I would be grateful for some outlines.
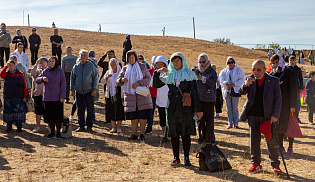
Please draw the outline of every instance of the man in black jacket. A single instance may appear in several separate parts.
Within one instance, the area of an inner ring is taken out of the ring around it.
[[[50,42],[52,43],[52,56],[56,56],[57,54],[58,60],[59,61],[57,61],[60,66],[61,64],[61,55],[62,53],[61,44],[63,44],[63,40],[61,36],[58,35],[58,29],[54,29],[54,36],[53,34],[50,38]]]
[[[298,120],[300,124],[301,122],[299,118],[300,104],[300,93],[302,93],[304,89],[303,82],[302,70],[296,65],[296,57],[292,55],[289,58],[289,63],[288,68],[290,68],[295,74],[297,78],[297,83],[298,89],[296,89],[300,91],[297,91],[297,104],[295,112],[296,117]]]
[[[15,49],[17,49],[17,43],[21,42],[22,43],[24,47],[23,46],[23,51],[25,54],[25,50],[29,47],[28,46],[27,40],[25,36],[21,34],[21,30],[19,29],[17,29],[16,32],[17,35],[13,37],[15,38],[12,39],[12,43],[15,43]]]
[[[126,64],[126,54],[130,49],[131,51],[132,46],[130,38],[130,35],[127,35],[124,41],[123,46],[124,50],[123,51],[122,60],[124,63],[125,66]]]
[[[35,65],[38,58],[38,53],[39,47],[41,43],[40,35],[36,34],[36,28],[32,28],[32,33],[29,37],[30,48],[31,54],[31,61],[32,65]]]

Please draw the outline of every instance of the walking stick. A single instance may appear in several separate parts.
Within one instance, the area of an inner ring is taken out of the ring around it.
[[[290,176],[288,172],[284,158],[282,152],[280,148],[280,145],[277,131],[277,127],[276,123],[272,123],[273,134],[276,139],[277,144],[278,144],[279,151],[284,165],[287,175],[287,179],[290,179]]]

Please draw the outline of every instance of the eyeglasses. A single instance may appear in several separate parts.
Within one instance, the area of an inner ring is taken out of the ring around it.
[[[232,61],[234,62],[227,62],[227,64],[234,64],[236,62]]]
[[[138,58],[139,60],[143,60],[143,58]]]
[[[199,63],[205,63],[205,61],[199,61]]]

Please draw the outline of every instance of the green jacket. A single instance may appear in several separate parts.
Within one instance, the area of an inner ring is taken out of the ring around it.
[[[16,66],[16,70],[17,69],[21,72],[22,72],[25,78],[26,84],[27,85],[27,89],[31,89],[32,88],[31,83],[31,81],[24,66],[20,63],[19,62]]]

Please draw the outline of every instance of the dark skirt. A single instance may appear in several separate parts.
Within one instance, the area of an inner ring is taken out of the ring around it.
[[[6,122],[14,122],[18,121],[24,123],[25,123],[26,117],[26,112],[25,103],[24,103],[22,98],[14,98],[12,99],[4,99],[4,104],[3,117],[3,121]]]
[[[222,93],[221,88],[221,86],[215,90],[217,91],[216,94],[216,101],[215,105],[216,113],[222,113],[223,101]]]
[[[125,115],[125,119],[128,120],[142,119],[146,119],[148,120],[152,119],[152,109],[150,109],[138,111],[138,107],[136,105],[136,111],[134,112],[126,112]]]
[[[45,123],[56,122],[62,122],[63,120],[63,103],[59,101],[45,101],[44,104],[44,121]]]
[[[121,97],[120,91],[118,91],[116,95],[116,101],[114,102],[109,93],[109,98],[105,98],[106,102],[106,109],[105,107],[106,113],[106,121],[117,121],[124,120],[125,118],[124,108]],[[118,86],[117,88],[119,88]]]
[[[39,96],[34,96],[34,100],[35,112],[36,115],[44,115],[44,103],[42,99],[44,97],[41,95],[37,95]]]

